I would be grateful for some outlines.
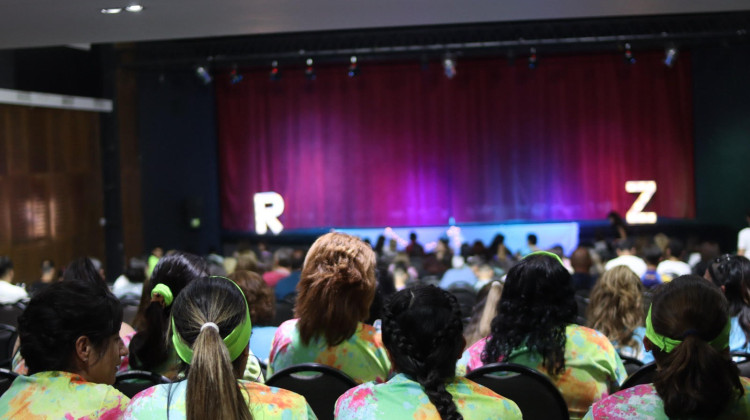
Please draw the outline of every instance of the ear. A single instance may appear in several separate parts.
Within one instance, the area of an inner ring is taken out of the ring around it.
[[[646,337],[644,337],[643,340],[644,347],[646,351],[651,351],[653,348],[654,347],[652,342]]]
[[[75,354],[78,360],[84,363],[88,363],[90,359],[94,352],[92,344],[90,340],[87,336],[81,336],[76,339],[75,344]]]

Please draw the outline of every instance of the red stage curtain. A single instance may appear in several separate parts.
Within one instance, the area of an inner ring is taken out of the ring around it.
[[[475,222],[601,219],[612,209],[624,214],[637,196],[624,192],[626,180],[656,180],[659,189],[646,210],[671,218],[694,218],[694,183],[690,56],[684,53],[673,69],[663,66],[663,53],[642,53],[635,65],[627,65],[620,54],[541,57],[538,68],[531,71],[520,57],[512,66],[504,59],[459,60],[455,79],[446,79],[438,62],[425,69],[417,62],[375,64],[361,63],[362,75],[348,79],[345,64],[317,68],[317,80],[306,81],[302,69],[283,69],[283,80],[270,82],[267,69],[245,72],[242,83],[231,85],[227,74],[216,78],[222,214],[222,225],[226,230],[253,231],[253,193],[273,190],[285,197],[286,209],[281,219],[286,228],[440,225],[453,216],[458,223]]]

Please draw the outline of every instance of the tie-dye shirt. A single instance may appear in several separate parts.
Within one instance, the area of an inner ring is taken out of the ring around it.
[[[636,420],[640,419],[659,420],[669,420],[669,416],[665,415],[663,402],[652,384],[645,384],[629,388],[616,393],[594,404],[583,420]],[[750,378],[739,378],[744,388],[744,395],[729,405],[719,416],[715,417],[716,420],[745,420],[750,419]]]
[[[47,371],[28,376],[20,376],[15,379],[8,390],[0,398],[0,418],[5,419],[12,418],[35,419],[93,419],[112,420],[121,418],[130,399],[109,385],[87,382],[79,375],[67,372],[55,371]]]
[[[323,338],[314,338],[307,344],[303,346],[297,326],[298,319],[293,319],[285,322],[280,325],[275,334],[270,355],[270,361],[267,371],[267,377],[284,368],[303,363],[318,363],[327,365],[340,370],[351,377],[358,383],[373,381],[384,382],[391,369],[390,361],[381,340],[381,334],[372,326],[359,323],[355,332],[350,338],[335,346],[329,347]]]
[[[571,419],[580,419],[594,402],[608,395],[611,389],[616,389],[626,378],[627,374],[622,362],[616,351],[606,336],[592,329],[576,325],[568,325],[566,329],[565,360],[565,371],[557,377],[549,375],[543,365],[543,360],[540,354],[529,351],[525,346],[514,351],[506,361],[523,365],[535,369],[548,376],[560,391],[567,404]],[[481,359],[488,337],[477,342],[466,350],[457,365],[457,375],[463,375],[484,365]]]
[[[420,385],[403,374],[398,374],[382,385],[372,382],[363,384],[349,390],[338,399],[335,410],[335,418],[343,420],[368,419],[412,419],[416,420],[427,419],[440,419],[439,413]],[[514,420],[522,418],[521,412],[515,403],[497,394],[488,388],[461,377],[457,377],[445,387],[465,420],[505,419]]]
[[[242,392],[247,401],[254,419],[317,419],[304,397],[293,392],[249,381],[242,381],[238,383],[243,386],[246,392]],[[182,420],[186,419],[186,404],[187,380],[168,384],[156,385],[135,395],[128,406],[123,419],[139,420],[158,419]]]

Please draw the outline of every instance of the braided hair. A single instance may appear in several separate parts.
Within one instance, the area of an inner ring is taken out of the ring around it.
[[[454,296],[447,292],[434,286],[422,286],[411,289],[405,289],[393,295],[383,311],[383,343],[390,353],[395,369],[419,383],[443,420],[463,420],[452,397],[446,388],[446,382],[454,378],[456,362],[464,348],[463,331],[460,308]]]

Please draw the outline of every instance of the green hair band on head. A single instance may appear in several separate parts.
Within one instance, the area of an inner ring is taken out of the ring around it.
[[[562,260],[558,255],[548,251],[537,251],[530,253],[523,257],[524,259],[529,257],[532,256],[539,255],[543,255],[554,258],[555,259],[563,266],[564,266],[564,264]]]
[[[249,345],[249,341],[252,331],[252,325],[248,307],[242,289],[234,282],[226,277],[216,276],[211,276],[214,278],[222,278],[230,282],[236,286],[242,295],[245,306],[245,319],[231,331],[223,340],[229,352],[230,360],[235,361]],[[174,348],[181,360],[188,364],[192,362],[193,351],[189,344],[184,341],[177,331],[173,315],[171,320],[172,336],[172,341]]]
[[[691,330],[685,333],[683,340],[674,339],[660,334],[655,331],[653,327],[651,314],[652,312],[652,305],[649,310],[646,320],[646,338],[648,338],[654,346],[667,353],[669,353],[682,343],[685,337],[692,334],[698,335],[696,331]],[[729,347],[729,338],[731,327],[731,323],[729,317],[724,327],[717,337],[716,337],[707,343],[718,351],[723,351]]]
[[[151,293],[152,298],[156,296],[156,295],[160,295],[164,300],[165,306],[168,307],[173,303],[174,297],[172,292],[170,288],[166,285],[162,283],[158,283],[153,289]]]

